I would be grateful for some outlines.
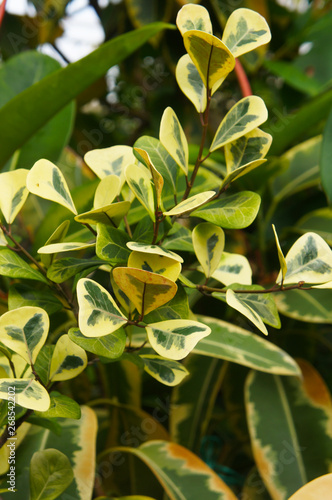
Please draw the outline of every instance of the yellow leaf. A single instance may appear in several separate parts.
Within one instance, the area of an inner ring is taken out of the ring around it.
[[[116,175],[120,180],[121,188],[125,180],[124,172],[127,166],[136,162],[136,160],[131,147],[127,146],[118,145],[107,148],[93,150],[86,153],[84,157],[84,161],[97,176],[102,179],[110,175]]]
[[[85,350],[72,341],[66,333],[60,337],[56,344],[52,357],[50,369],[50,374],[49,378],[52,382],[68,380],[73,378],[80,374],[84,370],[87,365],[87,356]]]
[[[189,4],[182,7],[179,11],[177,15],[176,22],[178,28],[182,35],[189,30],[200,30],[212,34],[212,26],[210,18],[209,13],[203,6],[197,5]]]
[[[127,201],[123,201],[115,203],[105,206],[75,216],[75,220],[84,224],[94,224],[101,223],[115,227],[117,227],[120,223],[129,210],[131,204]]]
[[[0,174],[0,208],[7,223],[10,224],[14,221],[17,214],[18,214],[25,202],[29,193],[26,187],[26,179],[29,171],[25,169],[17,169],[17,170],[6,172]]]
[[[141,252],[133,251],[130,255],[128,261],[128,267],[140,269],[162,275],[166,277],[175,282],[180,274],[182,267],[180,263],[174,260],[164,256],[153,254],[149,254]]]
[[[188,172],[188,158],[189,156],[187,140],[182,127],[174,111],[171,107],[167,107],[164,112],[161,120],[159,136],[162,144],[169,154],[183,171],[187,176]]]
[[[225,241],[225,236],[223,230],[219,227],[210,223],[200,223],[194,229],[192,235],[193,245],[197,258],[200,263],[207,278],[211,276],[218,267],[224,247]]]
[[[109,205],[113,202],[114,198],[118,196],[121,188],[120,183],[120,178],[115,175],[110,175],[103,178],[98,185],[95,192],[94,201],[94,209],[98,209]]]

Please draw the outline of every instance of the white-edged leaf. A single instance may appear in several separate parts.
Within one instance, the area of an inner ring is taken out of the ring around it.
[[[172,216],[175,215],[179,215],[196,209],[202,205],[208,202],[208,200],[217,194],[213,191],[207,191],[202,193],[197,194],[190,197],[181,202],[170,210],[164,212],[164,215]]]
[[[71,340],[68,334],[65,334],[60,337],[56,343],[51,362],[50,371],[50,375],[49,377],[52,382],[72,379],[81,373],[87,365],[87,356],[85,350],[83,349]]]
[[[163,113],[160,125],[159,137],[162,144],[169,154],[186,175],[188,175],[188,160],[189,154],[188,147],[188,143],[182,127],[175,112],[171,107],[167,107]]]
[[[15,387],[15,403],[25,408],[40,411],[46,411],[50,405],[50,398],[47,391],[38,381],[31,379],[14,379],[8,378],[6,379],[0,379],[0,399],[5,399],[7,400],[10,395],[10,388]]]
[[[228,289],[226,293],[226,298],[227,304],[235,309],[242,314],[248,319],[262,332],[266,335],[269,334],[259,314],[249,305],[241,299],[240,294],[236,294],[232,289]],[[215,295],[216,299],[219,296]]]
[[[189,30],[200,30],[212,34],[212,26],[209,13],[206,8],[202,6],[193,4],[187,4],[182,7],[178,12],[176,20],[176,24],[179,30],[182,35]]]
[[[205,111],[207,103],[207,90],[195,65],[188,54],[186,54],[179,59],[176,68],[176,79],[179,86],[182,91],[186,96],[194,105],[198,113],[202,113]]]
[[[245,256],[238,254],[223,252],[217,268],[212,274],[212,277],[227,286],[232,284],[236,282],[245,285],[251,285],[252,281],[252,271],[248,260]]]
[[[201,223],[195,227],[192,233],[192,240],[196,256],[202,267],[205,275],[208,279],[214,272],[218,266],[224,249],[225,239],[224,231],[219,227],[210,223]]]
[[[15,219],[25,202],[29,193],[26,187],[26,179],[29,171],[25,169],[19,169],[6,172],[0,174],[0,208],[7,223],[11,224]]]
[[[176,261],[180,263],[183,263],[183,258],[177,254],[169,250],[167,250],[158,245],[149,245],[144,243],[134,242],[129,242],[128,241],[127,246],[130,250],[149,254],[153,254],[163,256]]]
[[[94,247],[95,243],[68,242],[62,242],[64,243],[56,243],[44,246],[38,249],[38,253],[41,254],[50,254],[66,252],[73,251],[81,250]]]
[[[91,150],[84,155],[84,160],[93,172],[101,179],[102,179],[110,175],[116,175],[120,180],[120,186],[122,186],[125,180],[124,173],[127,166],[131,164],[135,163],[135,158],[131,147],[129,146],[118,145],[107,148]]]
[[[153,190],[150,177],[148,172],[146,168],[144,167],[141,168],[134,164],[131,164],[126,168],[125,173],[125,177],[128,184],[131,190],[140,202],[145,208],[153,221],[155,221],[155,212],[154,197]]]
[[[174,360],[167,359],[156,355],[141,355],[140,357],[144,363],[144,369],[147,373],[160,382],[166,385],[170,386],[174,386],[179,384],[189,373],[187,369],[180,363]]]

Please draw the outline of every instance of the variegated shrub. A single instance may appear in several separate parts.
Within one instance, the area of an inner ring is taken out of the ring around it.
[[[230,108],[208,139],[209,115],[214,95],[238,63],[238,57],[270,42],[270,30],[262,15],[243,7],[234,11],[226,23],[222,39],[214,35],[208,10],[197,4],[187,4],[178,12],[177,23],[186,51],[176,66],[176,79],[181,90],[192,103],[202,126],[201,140],[194,162],[187,136],[175,109],[167,107],[161,116],[159,137],[141,136],[132,147],[119,145],[87,152],[84,161],[99,180],[91,183],[94,196],[89,207],[80,213],[80,193],[71,193],[61,169],[47,159],[39,159],[29,170],[21,169],[0,173],[0,205],[3,217],[0,227],[0,274],[9,286],[8,309],[0,318],[0,419],[2,448],[11,435],[5,402],[15,388],[17,427],[23,439],[19,487],[25,488],[24,461],[31,461],[30,498],[56,499],[66,490],[74,499],[90,499],[92,494],[95,459],[96,416],[91,408],[81,407],[68,394],[68,384],[62,383],[77,377],[90,365],[84,376],[103,378],[104,367],[117,363],[129,390],[134,393],[136,381],[144,372],[166,386],[176,386],[172,397],[175,404],[170,417],[172,444],[164,428],[154,422],[156,442],[125,447],[110,436],[99,460],[116,453],[131,454],[148,466],[171,499],[236,499],[233,493],[209,467],[182,444],[197,451],[207,415],[199,413],[205,403],[205,389],[215,396],[224,374],[220,360],[251,368],[245,391],[249,430],[257,466],[272,498],[285,499],[313,478],[330,472],[331,450],[331,404],[315,400],[306,384],[311,367],[297,362],[283,350],[259,335],[281,327],[278,309],[283,310],[280,298],[295,290],[305,296],[307,290],[332,288],[332,250],[319,234],[308,232],[299,237],[284,256],[275,227],[275,255],[279,257],[280,271],[273,282],[251,283],[257,273],[245,255],[236,252],[229,242],[230,231],[243,230],[255,222],[262,201],[258,193],[241,188],[240,178],[258,168],[263,170],[273,137],[259,128],[269,117],[262,97],[247,94]],[[293,481],[274,467],[280,444],[278,436],[272,440],[259,415],[267,416],[296,448],[307,431],[293,436],[302,411],[313,412],[321,424],[315,432],[314,453],[328,434],[329,439],[314,473],[307,457],[297,456],[292,468]],[[67,219],[54,228],[51,219],[49,237],[30,252],[15,234],[15,222],[28,197],[41,197],[64,207]],[[203,316],[194,306],[200,297],[209,297],[217,309],[228,305],[237,321],[246,321],[251,332],[218,317]],[[119,413],[131,413],[132,423],[149,417],[136,405],[129,406],[111,391],[104,398],[90,403],[110,405]],[[202,366],[197,390],[195,369],[190,373],[191,360],[182,362],[191,353],[198,357],[197,366]],[[59,443],[52,433],[59,431],[59,419],[67,418]],[[201,391],[196,408],[185,396]],[[225,167],[210,168],[222,156]],[[102,429],[105,424],[103,412],[98,413]],[[273,409],[264,407],[269,397],[273,402]],[[58,483],[53,480],[51,471],[59,473]],[[83,465],[90,453],[92,466]],[[8,469],[5,465],[0,471],[4,475]]]

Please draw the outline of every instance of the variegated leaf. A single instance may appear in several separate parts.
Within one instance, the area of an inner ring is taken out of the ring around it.
[[[201,218],[207,221],[227,229],[240,229],[249,226],[255,219],[259,209],[261,200],[260,196],[256,193],[248,191],[244,191],[231,195],[226,195],[209,203],[203,207],[198,209],[191,213],[192,216]]]
[[[134,304],[140,315],[144,316],[146,314],[166,303],[174,297],[177,290],[177,286],[174,282],[163,276],[143,270],[123,267],[118,267],[113,270],[113,277],[116,283],[119,287],[130,299]]]
[[[27,363],[32,364],[34,363],[40,350],[44,344],[46,340],[49,328],[49,318],[46,312],[42,309],[38,307],[22,307],[7,312],[0,317],[0,335],[1,341],[4,345],[20,355]]]
[[[282,377],[255,372],[250,373],[246,383],[245,397],[247,410],[247,418],[251,439],[253,452],[257,466],[272,498],[286,500],[297,490],[311,480],[320,475],[328,473],[331,467],[332,445],[331,429],[332,425],[332,407],[330,394],[324,382],[318,373],[309,363],[301,361],[302,379],[293,377]]]
[[[95,191],[93,207],[96,209],[102,208],[110,205],[113,201],[120,193],[121,187],[120,178],[115,175],[109,175],[106,177],[102,178]]]
[[[238,168],[225,176],[222,182],[222,183],[221,187],[224,188],[229,184],[237,179],[242,176],[245,175],[268,161],[266,159],[262,159],[260,160],[256,160],[249,163]]]
[[[126,233],[118,229],[102,224],[97,224],[96,253],[98,257],[107,261],[112,265],[122,264],[127,262],[130,253],[126,245],[130,239]]]
[[[140,357],[144,363],[144,370],[151,376],[160,382],[168,386],[174,386],[179,384],[189,373],[187,369],[180,363],[176,361],[168,359],[155,355],[141,355]]]
[[[47,240],[44,246],[47,246],[51,244],[59,243],[63,242],[63,241],[67,234],[70,225],[70,221],[66,220],[61,223]],[[41,257],[41,260],[45,267],[49,267],[52,263],[54,259],[54,255],[43,254]]]
[[[157,207],[160,207],[162,202],[161,198],[164,181],[162,176],[156,168],[152,162],[148,152],[140,148],[135,147],[134,150],[139,159],[150,171],[153,181],[156,193]]]
[[[246,302],[241,299],[234,291],[229,289],[226,293],[226,301],[229,306],[232,307],[245,316],[250,321],[262,332],[266,335],[268,335],[268,332],[261,318],[259,313],[255,310]],[[220,298],[224,299],[223,295],[217,293],[214,294],[215,298]]]
[[[163,247],[166,249],[182,251],[186,251],[194,253],[194,250],[192,242],[192,234],[190,230],[186,227],[182,225],[178,222],[175,222],[172,228],[168,234],[166,239],[163,244]]]
[[[197,69],[205,86],[209,88],[212,94],[227,76],[234,68],[235,64],[235,59],[233,55],[224,43],[218,38],[211,34],[195,30],[188,30],[183,35],[184,44],[186,49]]]
[[[170,210],[164,212],[164,215],[172,216],[175,215],[180,215],[196,209],[202,205],[206,204],[216,193],[213,191],[202,192],[194,195],[188,198],[181,202]]]
[[[0,208],[7,223],[11,224],[15,219],[25,202],[29,193],[26,187],[26,179],[29,171],[25,169],[19,169],[6,172],[0,174]]]
[[[287,264],[283,253],[280,245],[278,236],[274,225],[272,223],[272,228],[274,233],[277,249],[281,272],[281,282],[283,285],[287,272]]]
[[[242,136],[247,134],[258,127],[267,120],[268,114],[264,101],[259,96],[249,96],[243,98],[230,109],[220,124],[215,135],[212,143],[210,149],[211,152],[225,145],[238,139]]]
[[[68,279],[83,271],[89,270],[91,272],[101,266],[104,265],[104,261],[95,258],[79,259],[69,257],[69,258],[58,259],[48,268],[47,275],[48,278],[55,283],[62,283]]]
[[[135,159],[131,146],[126,146],[118,145],[107,148],[91,150],[85,154],[84,159],[86,163],[95,174],[101,179],[102,179],[110,175],[116,175],[120,180],[121,188],[125,180],[124,172],[127,166],[135,163]]]
[[[37,270],[33,268],[13,251],[4,247],[3,249],[0,249],[0,275],[7,276],[14,278],[23,278],[27,279],[40,281],[44,283],[48,283],[47,279]]]
[[[312,323],[323,323],[332,324],[331,294],[330,290],[318,289],[304,291],[302,290],[290,290],[285,293],[275,293],[275,301],[280,313],[297,320]]]
[[[259,13],[249,9],[243,8],[239,8],[234,11],[227,20],[222,39],[223,41],[231,51],[236,58],[243,54],[255,49],[260,46],[268,43],[271,39],[271,35],[269,27],[266,21]]]
[[[205,275],[208,279],[218,267],[223,251],[225,242],[225,236],[223,230],[219,227],[210,223],[201,223],[195,227],[192,233],[192,240],[196,256],[202,267]]]
[[[212,34],[212,26],[210,18],[209,13],[203,6],[191,4],[184,5],[179,11],[177,15],[176,22],[178,28],[182,35],[189,30],[199,30],[208,33]]]
[[[284,280],[284,284],[296,283],[302,281],[309,283],[323,283],[332,280],[332,251],[326,242],[318,235],[314,233],[306,233],[299,238],[290,249],[285,258],[287,267],[287,272]],[[282,271],[280,271],[276,282],[280,282],[282,278]]]
[[[8,399],[10,395],[10,391],[15,391],[15,403],[23,407],[29,409],[41,411],[46,411],[50,405],[50,399],[47,391],[38,381],[31,379],[17,379],[8,378],[4,379],[0,379],[0,399]]]
[[[252,271],[248,260],[245,256],[238,254],[223,252],[217,268],[212,274],[211,276],[225,285],[228,286],[236,282],[245,285],[251,285],[252,281]]]
[[[177,254],[169,250],[167,250],[163,248],[159,245],[149,245],[144,243],[134,242],[129,242],[128,241],[127,246],[130,250],[149,254],[153,254],[162,256],[177,261],[175,262],[183,263],[183,258]]]
[[[111,281],[112,290],[118,302],[124,310],[125,311],[127,315],[129,315],[134,312],[135,308],[135,306],[128,297],[124,291],[119,288],[113,277],[112,271],[110,275]]]
[[[155,211],[153,190],[150,178],[147,169],[144,167],[141,168],[134,164],[130,164],[126,169],[125,172],[125,177],[129,186],[131,190],[135,195],[139,201],[145,208],[149,214],[152,220],[155,221]]]
[[[85,350],[83,349],[71,340],[68,334],[65,334],[60,337],[55,346],[51,362],[50,371],[50,375],[49,377],[52,382],[68,380],[73,378],[80,374],[84,370],[87,365],[87,356]]]
[[[88,338],[82,334],[78,328],[71,328],[68,333],[70,339],[76,344],[85,350],[108,359],[115,359],[120,357],[124,350],[126,342],[126,335],[124,329],[121,328],[105,336],[100,337]]]
[[[63,175],[57,166],[48,160],[42,159],[37,161],[27,175],[26,184],[29,191],[38,196],[55,202],[65,207],[75,214],[78,214],[74,204],[68,187]]]
[[[174,111],[171,107],[167,107],[164,112],[161,119],[159,136],[162,144],[169,154],[186,175],[188,174],[188,156],[189,156],[187,140],[181,125]]]
[[[332,490],[332,473],[331,473],[318,477],[305,485],[293,494],[288,500],[314,500],[319,498],[321,499],[325,498],[326,499],[328,498]]]
[[[56,243],[44,246],[38,249],[38,253],[41,254],[50,254],[66,252],[72,251],[81,250],[94,247],[95,243],[68,242],[62,242],[64,243]]]
[[[188,54],[186,54],[179,59],[176,68],[176,79],[179,86],[182,91],[186,96],[194,105],[198,113],[202,113],[205,111],[207,103],[207,90],[195,65]]]
[[[7,247],[7,242],[6,238],[2,229],[0,227],[0,247],[3,246]]]
[[[78,281],[77,288],[77,295],[79,306],[79,315],[78,320],[80,331],[87,337],[99,337],[108,335],[117,330],[128,321],[123,315],[109,292],[95,281],[83,278]]]
[[[234,141],[226,144],[225,147],[225,156],[227,169],[227,173],[230,174],[235,170],[247,165],[252,162],[264,158],[270,148],[272,141],[272,136],[257,128]]]
[[[169,320],[151,324],[146,327],[149,341],[151,345],[158,354],[169,359],[180,360],[187,356],[190,351],[192,351],[199,340],[209,335],[211,331],[211,329],[202,323],[190,320]]]
[[[94,224],[101,223],[115,227],[117,227],[120,223],[129,210],[130,206],[130,202],[126,201],[114,203],[113,204],[89,211],[75,216],[75,221],[85,224]]]
[[[153,254],[149,254],[142,252],[133,251],[130,255],[128,261],[128,267],[140,269],[154,273],[159,274],[175,282],[178,278],[182,267],[180,263],[174,260],[164,256]]]

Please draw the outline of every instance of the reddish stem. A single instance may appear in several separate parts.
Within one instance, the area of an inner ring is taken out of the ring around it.
[[[1,27],[5,12],[6,2],[8,0],[3,0],[0,6],[0,27]]]
[[[243,97],[246,97],[252,95],[252,90],[248,79],[245,71],[241,63],[238,59],[236,59],[235,66],[235,71],[241,90]]]

